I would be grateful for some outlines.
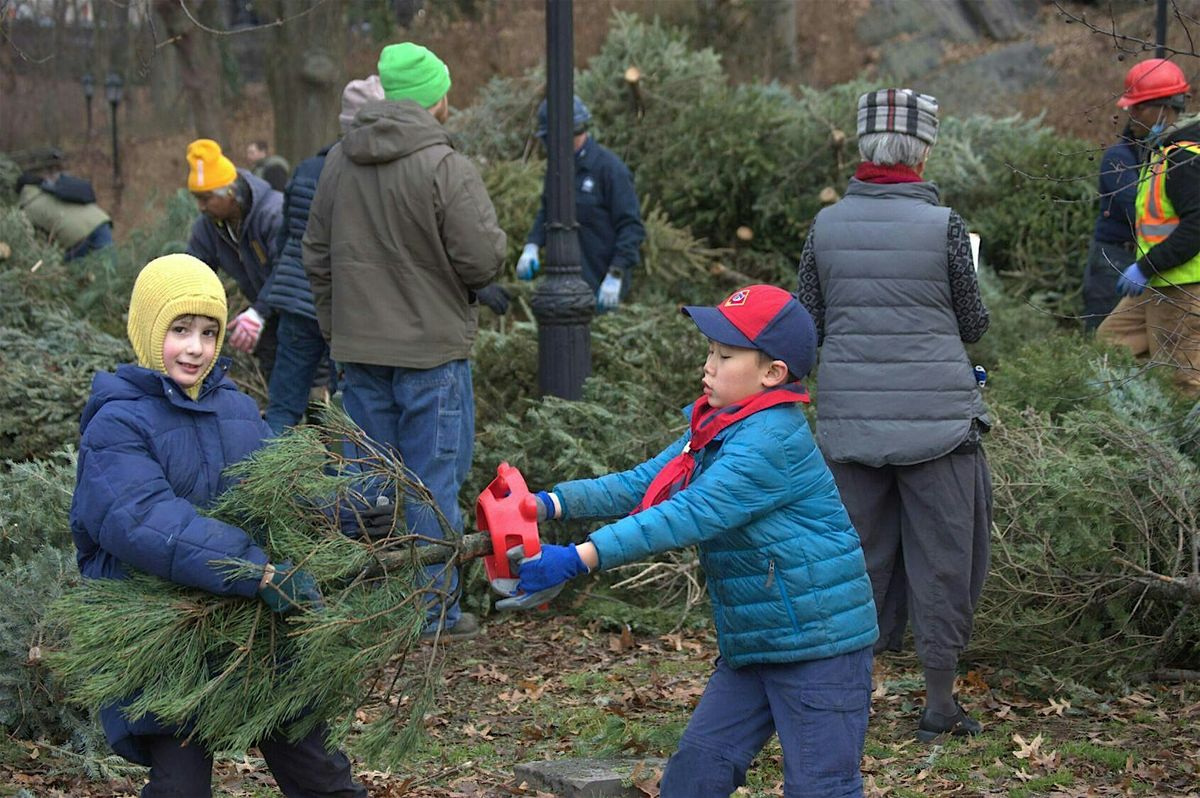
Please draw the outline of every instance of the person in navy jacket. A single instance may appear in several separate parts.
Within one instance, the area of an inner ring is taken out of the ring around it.
[[[1140,157],[1135,134],[1128,124],[1116,142],[1106,149],[1102,158],[1098,181],[1100,211],[1095,225],[1084,274],[1082,292],[1084,306],[1083,315],[1085,330],[1094,331],[1120,300],[1116,286],[1122,270],[1135,256],[1135,204],[1140,165]]]
[[[139,274],[132,293],[127,330],[138,362],[97,374],[82,417],[77,482],[69,518],[80,570],[87,579],[122,579],[136,571],[223,596],[264,601],[273,612],[285,613],[317,607],[321,599],[311,575],[286,563],[269,563],[267,553],[243,530],[200,513],[229,486],[224,469],[260,448],[272,434],[251,398],[241,393],[226,374],[230,360],[218,357],[226,331],[227,306],[224,288],[213,270],[189,254],[172,254],[150,261]],[[121,701],[101,708],[102,726],[115,753],[151,769],[141,796],[211,796],[212,753],[196,740],[184,745],[185,733],[152,715],[130,720]],[[325,751],[323,725],[293,744],[280,734],[258,744],[282,791],[288,796],[365,797],[365,790],[353,782],[347,757]],[[261,568],[262,577],[234,578],[216,561],[240,561]]]
[[[209,139],[199,139],[190,143],[187,150],[189,169],[187,185],[201,213],[192,226],[186,252],[217,270],[223,271],[235,280],[242,294],[251,304],[228,325],[228,344],[239,351],[254,352],[264,377],[269,381],[275,360],[277,319],[265,298],[270,294],[278,237],[284,224],[282,195],[263,180],[244,170],[239,170],[223,155],[219,143]]]
[[[628,294],[632,272],[639,262],[639,249],[645,237],[639,201],[630,171],[617,155],[596,143],[587,133],[591,115],[585,104],[576,96],[573,101],[574,159],[575,200],[579,245],[583,260],[582,276],[596,294],[598,309],[603,312],[615,309]],[[515,270],[519,279],[531,280],[539,269],[538,250],[546,245],[546,193],[544,189],[540,207]],[[537,134],[545,143],[547,132],[547,104],[544,99],[538,109],[539,126]]]
[[[517,593],[497,603],[502,609],[538,606],[571,578],[600,568],[609,569],[673,549],[697,544],[712,606],[721,657],[659,785],[662,798],[725,798],[742,785],[752,759],[775,732],[782,745],[786,796],[862,796],[860,762],[869,716],[873,644],[878,636],[875,608],[861,544],[800,406],[809,398],[799,382],[815,361],[816,334],[813,319],[790,293],[771,285],[754,285],[735,292],[716,307],[683,307],[709,341],[703,376],[703,394],[690,409],[690,431],[651,460],[623,473],[563,483],[537,495],[540,518],[618,519],[596,530],[579,546],[544,545],[534,558],[520,559]]]

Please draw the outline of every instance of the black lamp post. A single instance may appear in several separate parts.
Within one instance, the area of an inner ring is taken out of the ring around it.
[[[534,294],[532,308],[539,330],[539,389],[543,393],[571,400],[581,399],[583,384],[591,370],[590,323],[595,311],[595,295],[581,276],[581,254],[578,241],[574,189],[573,116],[573,57],[572,0],[546,0],[548,122],[547,127],[547,247],[546,272]]]
[[[94,94],[95,84],[94,79],[91,73],[87,72],[83,76],[81,80],[85,99],[86,111],[86,138],[90,142],[93,127],[92,104],[92,99]]]
[[[120,171],[118,137],[118,106],[122,98],[123,88],[123,82],[120,76],[114,72],[109,72],[105,81],[106,97],[109,103],[111,112],[112,144],[113,173],[114,185],[119,187],[121,182]]]

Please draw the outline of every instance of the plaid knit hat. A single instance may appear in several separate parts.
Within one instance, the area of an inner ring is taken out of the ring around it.
[[[939,106],[936,98],[907,89],[885,89],[863,94],[858,100],[857,129],[858,136],[874,133],[895,132],[911,135],[931,145],[936,141],[939,123],[937,114]]]

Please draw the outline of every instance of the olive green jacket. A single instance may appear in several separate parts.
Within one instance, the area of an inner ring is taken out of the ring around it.
[[[94,203],[83,204],[67,202],[56,197],[33,184],[22,187],[19,199],[19,206],[36,229],[46,234],[54,244],[68,250],[80,243],[100,225],[111,221],[109,215]]]
[[[303,242],[303,264],[311,282],[318,321],[336,361],[424,369],[468,357],[477,326],[475,291],[492,283],[503,265],[507,242],[479,173],[467,158],[454,150],[446,131],[429,112],[412,101],[384,102],[365,105],[341,142],[329,151],[313,202]]]

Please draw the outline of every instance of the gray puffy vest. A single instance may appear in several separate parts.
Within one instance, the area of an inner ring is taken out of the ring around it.
[[[947,245],[949,209],[940,205],[936,187],[932,183],[872,184],[852,179],[843,200],[817,214],[813,242],[826,313],[818,380],[818,440],[829,460],[874,466],[919,464],[949,453],[967,438],[973,418],[987,419],[985,408],[959,333],[949,284]]]

